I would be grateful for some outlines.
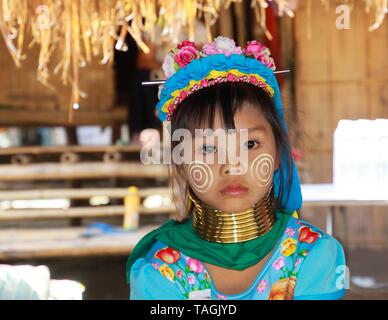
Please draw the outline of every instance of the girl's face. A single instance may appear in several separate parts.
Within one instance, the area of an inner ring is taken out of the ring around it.
[[[219,210],[233,212],[246,210],[262,199],[272,185],[274,172],[279,167],[279,161],[276,152],[275,140],[270,125],[260,111],[244,105],[234,116],[236,132],[231,134],[226,134],[226,144],[214,134],[214,140],[209,143],[202,137],[193,137],[191,142],[193,154],[191,163],[183,164],[184,174],[193,191],[198,198],[207,204]],[[219,112],[216,112],[213,131],[218,129],[228,132],[223,129]],[[217,153],[225,151],[226,161],[217,162]],[[206,154],[214,153],[214,160],[213,164],[206,160]],[[243,134],[239,129],[248,129],[248,134]],[[246,157],[241,157],[241,152],[245,152]]]

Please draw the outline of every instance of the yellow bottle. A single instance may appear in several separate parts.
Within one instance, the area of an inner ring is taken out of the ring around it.
[[[128,193],[124,198],[124,216],[123,229],[128,230],[136,230],[139,226],[139,218],[140,200],[138,192],[138,188],[134,186],[132,186],[128,188]]]

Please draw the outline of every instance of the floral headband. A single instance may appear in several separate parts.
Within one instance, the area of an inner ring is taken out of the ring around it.
[[[163,121],[170,121],[172,113],[181,102],[191,94],[203,88],[208,87],[223,82],[247,82],[264,89],[272,98],[276,92],[273,87],[266,79],[266,73],[276,70],[274,61],[270,56],[270,50],[258,41],[249,41],[244,47],[236,46],[235,41],[226,37],[219,36],[212,42],[204,45],[201,51],[198,49],[194,42],[185,40],[172,49],[166,57],[162,66],[166,78],[165,83],[160,85],[158,95],[160,101],[157,105],[158,117]],[[263,67],[269,70],[263,73],[258,71]],[[277,72],[287,72],[289,70]]]

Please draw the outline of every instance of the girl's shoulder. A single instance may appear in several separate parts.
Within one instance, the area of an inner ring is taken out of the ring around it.
[[[285,231],[284,238],[291,236],[296,241],[296,245],[300,248],[302,248],[302,252],[304,256],[309,263],[316,263],[321,265],[325,262],[336,262],[336,264],[345,263],[345,256],[343,247],[339,240],[338,240],[333,236],[325,232],[321,229],[315,226],[309,222],[292,216]],[[315,260],[319,257],[319,262]]]
[[[342,244],[334,237],[326,233],[319,228],[304,220],[292,217],[286,230],[286,234],[295,232],[293,236],[297,250],[293,254],[302,261],[297,273],[298,279],[295,291],[295,299],[338,299],[344,296],[347,285],[348,275],[344,250]]]
[[[273,259],[278,258],[273,264],[276,271],[282,269],[282,276],[287,271],[296,281],[294,299],[337,299],[343,296],[345,292],[344,285],[344,275],[346,271],[344,251],[340,242],[317,227],[307,221],[291,216]],[[131,294],[130,299],[188,299],[196,298],[209,299],[211,295],[211,288],[209,275],[201,262],[186,255],[182,252],[165,244],[157,239],[144,257],[137,260],[132,267],[130,284],[131,288]],[[279,269],[282,264],[284,268]]]
[[[209,299],[211,294],[210,289],[210,278],[202,263],[197,260],[187,256],[180,251],[165,244],[161,241],[157,240],[144,258],[137,259],[131,270],[131,281],[130,279],[131,292],[130,299],[171,299],[178,300],[183,299],[202,298]]]
[[[170,268],[165,264],[161,264],[156,258],[155,253],[164,246],[159,240],[157,240],[145,256],[137,259],[133,264],[131,268],[129,283],[130,289],[130,300],[153,300],[157,299],[164,300],[180,300],[184,298],[174,283],[173,275]]]
[[[293,216],[290,219],[286,229],[284,237],[291,234],[298,242],[304,243],[310,245],[310,249],[314,248],[314,251],[320,251],[322,254],[322,250],[326,250],[335,248],[339,250],[343,250],[341,243],[333,236],[325,232],[321,229],[307,221]]]

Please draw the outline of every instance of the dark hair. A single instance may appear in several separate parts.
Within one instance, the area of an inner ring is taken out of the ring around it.
[[[271,127],[274,135],[277,155],[279,158],[279,164],[280,182],[278,199],[273,196],[274,210],[282,210],[280,202],[286,187],[288,196],[290,193],[292,178],[292,156],[290,143],[286,131],[281,122],[273,101],[266,91],[258,87],[248,83],[240,82],[224,82],[216,85],[201,89],[184,99],[173,113],[171,117],[171,134],[177,129],[185,128],[193,133],[195,129],[205,125],[205,128],[214,128],[214,118],[217,110],[220,112],[222,125],[226,129],[235,129],[234,116],[236,112],[244,105],[248,105],[261,111]],[[178,165],[172,164],[174,173],[170,173],[171,182],[174,188],[174,180],[177,175],[183,178]],[[285,186],[284,183],[284,170],[281,153],[285,153],[287,170],[289,174]],[[171,151],[180,142],[178,141],[171,141]],[[190,186],[186,182],[185,195]]]

